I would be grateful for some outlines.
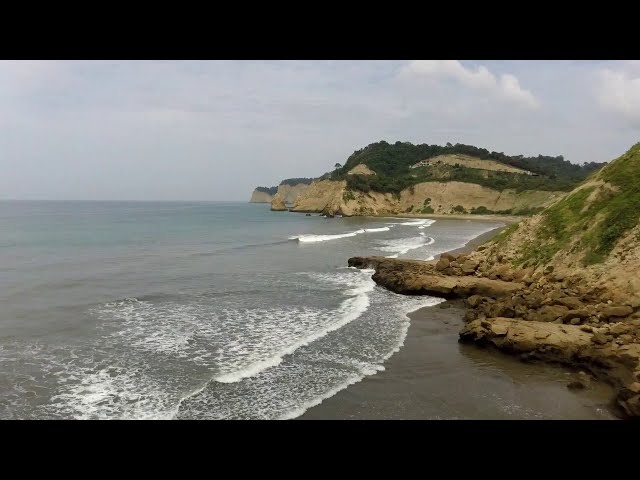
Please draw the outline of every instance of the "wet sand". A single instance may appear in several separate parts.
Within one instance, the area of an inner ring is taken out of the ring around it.
[[[424,308],[410,314],[411,325],[403,348],[385,363],[385,370],[352,385],[307,411],[300,419],[616,419],[615,413],[611,405],[613,390],[605,384],[595,383],[588,390],[570,391],[566,384],[577,377],[575,373],[561,367],[539,363],[524,363],[517,359],[495,351],[458,343],[458,333],[463,323],[464,307],[460,301],[447,301],[439,305]]]
[[[577,378],[577,373],[563,367],[541,363],[525,363],[515,358],[496,351],[458,343],[458,334],[463,324],[464,306],[462,301],[456,300],[421,309],[409,314],[411,322],[403,347],[384,364],[385,370],[352,385],[307,411],[299,419],[528,419],[617,419],[619,413],[613,404],[614,390],[606,384],[593,382],[590,388],[579,391],[568,390],[567,384]],[[465,253],[488,241],[505,227],[500,227],[475,238],[462,247],[449,253]]]

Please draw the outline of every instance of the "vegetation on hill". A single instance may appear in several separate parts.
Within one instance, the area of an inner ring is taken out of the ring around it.
[[[300,184],[310,185],[315,179],[313,178],[290,178],[284,180],[279,184],[282,185],[287,185],[294,186]]]
[[[273,196],[274,195],[277,193],[278,186],[270,187],[264,187],[258,186],[260,187],[256,187],[255,191],[266,193]]]
[[[640,221],[640,142],[616,160],[612,162],[592,177],[589,182],[543,212],[541,223],[535,238],[530,241],[522,253],[518,263],[530,262],[536,264],[549,262],[559,251],[584,251],[583,262],[586,265],[603,262],[620,239]]]
[[[558,190],[569,191],[593,172],[601,168],[605,164],[592,162],[584,165],[577,165],[564,160],[563,156],[553,157],[539,155],[536,157],[508,156],[501,152],[491,152],[485,149],[461,144],[443,146],[422,144],[414,145],[408,142],[397,142],[393,144],[382,141],[370,145],[353,153],[342,167],[336,168],[329,176],[335,180],[346,180],[349,188],[366,192],[370,190],[382,192],[398,193],[404,189],[422,182],[437,181],[458,181],[475,183],[498,190],[509,188],[519,190]],[[501,172],[489,172],[482,170],[465,168],[459,165],[446,165],[409,169],[413,165],[422,160],[445,154],[462,154],[472,156],[482,160],[489,159],[532,172],[539,176],[533,176]],[[346,174],[353,168],[362,162],[378,174],[368,177]]]

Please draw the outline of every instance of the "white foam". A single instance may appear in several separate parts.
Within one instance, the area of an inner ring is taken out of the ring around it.
[[[246,378],[252,377],[269,368],[279,365],[282,361],[284,356],[292,354],[301,347],[305,346],[346,325],[364,313],[370,305],[368,294],[376,286],[370,277],[374,270],[363,270],[362,282],[357,287],[344,292],[348,295],[354,295],[354,297],[344,300],[338,309],[337,321],[323,327],[287,346],[268,358],[251,364],[239,370],[214,377],[213,380],[222,383],[234,383]]]
[[[303,243],[312,243],[321,242],[356,236],[357,235],[365,233],[371,233],[389,231],[391,227],[383,227],[379,228],[363,229],[362,228],[351,232],[347,232],[339,234],[329,234],[319,235],[309,234],[297,235],[288,237],[289,240],[296,240]]]
[[[407,221],[409,222],[393,223],[388,223],[388,225],[412,226],[418,226],[418,228],[424,228],[430,226],[434,223],[436,222],[436,220],[430,219],[416,219],[418,220]]]
[[[313,235],[311,234],[289,237],[290,240],[297,240],[302,243],[312,243],[328,241],[343,238],[352,237],[357,235],[357,231],[355,232],[350,232],[341,234],[325,235]]]
[[[421,308],[436,305],[444,301],[444,299],[433,297],[405,297],[398,295],[393,295],[398,304],[395,310],[401,314],[404,318],[399,321],[400,328],[395,347],[390,350],[380,359],[380,363],[370,363],[358,365],[358,374],[351,376],[345,381],[325,392],[324,394],[305,402],[301,405],[282,414],[276,419],[283,420],[289,420],[294,419],[302,415],[311,408],[320,404],[348,387],[361,381],[367,376],[371,376],[385,370],[383,363],[400,350],[404,345],[410,324],[408,314]]]
[[[398,255],[402,255],[408,253],[409,251],[433,244],[435,241],[432,237],[428,237],[421,233],[421,236],[414,237],[380,241],[379,243],[385,246],[377,247],[380,251],[390,252],[395,256],[390,256],[387,258],[397,258]]]

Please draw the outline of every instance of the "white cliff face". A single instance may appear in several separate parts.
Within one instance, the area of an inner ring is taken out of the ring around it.
[[[273,196],[268,193],[256,190],[254,190],[251,196],[250,203],[269,203],[273,200]]]
[[[278,191],[276,195],[283,199],[284,202],[288,204],[294,204],[299,196],[301,195],[308,189],[309,185],[301,183],[294,185],[282,184],[278,186]]]

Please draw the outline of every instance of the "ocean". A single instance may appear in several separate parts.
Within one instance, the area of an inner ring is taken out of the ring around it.
[[[337,218],[269,211],[269,205],[226,202],[37,202],[1,201],[0,212],[0,419],[292,419],[358,381],[384,369],[385,362],[402,347],[409,325],[407,313],[441,301],[435,298],[398,296],[377,286],[371,279],[372,271],[347,268],[347,258],[357,255],[382,255],[391,257],[431,259],[439,253],[463,246],[467,241],[502,224],[498,222],[447,219]]]

